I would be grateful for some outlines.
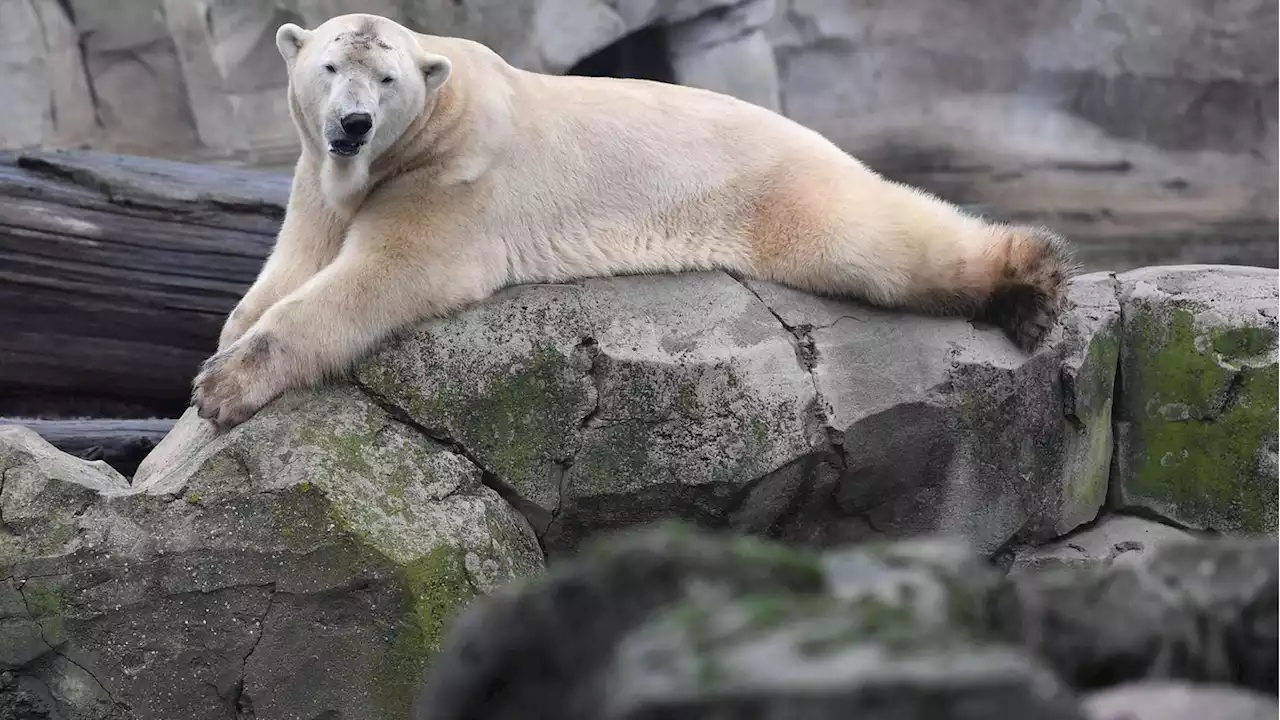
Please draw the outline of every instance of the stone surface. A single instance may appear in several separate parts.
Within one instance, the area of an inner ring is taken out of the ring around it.
[[[462,455],[529,520],[547,553],[567,552],[596,532],[676,517],[821,546],[872,538],[943,532],[965,537],[986,553],[1050,541],[1094,520],[1108,495],[1113,462],[1113,405],[1122,349],[1131,372],[1163,373],[1124,344],[1117,280],[1102,272],[1071,279],[1064,314],[1044,345],[1028,356],[994,328],[956,318],[932,318],[825,299],[769,283],[740,282],[722,272],[609,278],[514,287],[449,317],[422,323],[361,361],[343,393],[376,405],[413,431]],[[186,440],[166,440],[139,468],[136,483],[150,488],[158,471],[173,474],[210,438],[206,424],[191,416],[174,433]],[[1188,268],[1168,271],[1228,284],[1264,271]],[[1265,455],[1271,438],[1235,434],[1222,447]],[[1251,517],[1264,517],[1275,490],[1232,500]],[[1223,309],[1217,326],[1230,337],[1250,333],[1247,316]],[[1130,409],[1147,401],[1122,393],[1118,402]],[[1222,300],[1222,308],[1242,308],[1254,301]],[[1130,444],[1119,450],[1120,459],[1143,450]],[[1163,314],[1174,308],[1163,299],[1151,306]],[[294,397],[307,414],[323,412]],[[1122,416],[1115,425],[1135,438]]]
[[[1275,540],[1208,540],[1165,547],[1128,565],[1035,571],[1010,579],[955,537],[869,543],[814,553],[745,537],[696,531],[682,524],[667,523],[592,543],[573,559],[553,564],[545,576],[479,600],[457,615],[416,703],[415,720],[450,720],[470,717],[556,719],[782,717],[899,719],[1016,717],[1086,718],[1074,691],[1125,682],[1172,680],[1230,684],[1274,695],[1277,635],[1276,590],[1280,571]]]
[[[564,549],[588,532],[664,517],[689,517],[719,524],[754,482],[809,454],[821,440],[809,412],[815,398],[813,384],[797,360],[791,337],[754,295],[723,273],[586,280],[579,284],[519,287],[444,321],[426,324],[405,341],[389,347],[358,371],[358,382],[382,401],[402,410],[417,424],[460,444],[474,461],[516,492],[549,548]]]
[[[941,531],[963,534],[987,552],[1012,541],[1046,540],[1092,519],[1105,499],[1110,453],[1110,394],[1118,349],[1118,308],[1109,276],[1094,274],[1074,281],[1068,315],[1048,345],[1028,358],[996,330],[964,322],[874,311],[859,304],[833,302],[766,284],[743,285],[723,273],[687,273],[515,287],[452,317],[429,322],[384,347],[357,367],[351,397],[372,398],[406,426],[461,453],[530,520],[548,553],[565,552],[596,532],[668,517],[822,544]],[[210,436],[206,425],[190,414],[139,468],[134,482],[145,487],[171,482]],[[324,412],[295,397],[306,415]]]
[[[1029,357],[1004,340],[995,328],[943,318],[914,317],[819,299],[775,285],[753,283],[749,285],[796,336],[821,400],[820,419],[832,439],[833,458],[806,480],[781,474],[762,482],[741,512],[784,537],[811,542],[840,542],[878,534],[900,535],[919,532],[956,532],[973,539],[986,552],[1012,539],[1031,541],[1058,536],[1093,518],[1106,495],[1111,448],[1111,392],[1119,343],[1119,312],[1110,275],[1092,274],[1073,279],[1068,294],[1070,307],[1047,345]],[[757,497],[767,502],[772,494],[794,497],[783,517],[753,505]]]
[[[1148,552],[1169,543],[1194,541],[1197,535],[1158,522],[1131,516],[1114,514],[1101,517],[1096,523],[1040,546],[1024,548],[1015,553],[1010,572],[1021,572],[1057,567],[1072,567],[1103,564],[1135,562]]]
[[[95,104],[96,117],[101,129],[101,146],[107,149],[144,154],[177,153],[196,147],[197,137],[192,111],[187,102],[181,63],[164,17],[162,0],[126,0],[105,4],[90,0],[69,0],[59,5],[70,11],[83,55],[83,65]]]
[[[1204,685],[1152,681],[1154,682],[1129,683],[1088,694],[1082,700],[1090,720],[1202,720],[1210,717],[1216,720],[1272,720],[1280,714],[1280,707],[1275,697],[1226,685]]]
[[[440,629],[455,609],[511,580],[540,571],[543,557],[525,520],[481,481],[478,467],[389,417],[349,388],[327,388],[276,403],[252,424],[215,438],[189,438],[181,422],[158,449],[158,456],[182,459],[130,487],[111,468],[60,454],[26,427],[0,426],[0,637],[13,638],[0,657],[0,668],[13,674],[0,685],[0,707],[27,705],[51,717],[130,720],[188,718],[404,717],[412,689],[439,642]]]
[[[1004,717],[1083,720],[1082,712],[1050,671],[1020,650],[927,636],[880,638],[881,609],[803,607],[804,616],[777,618],[778,626],[760,630],[754,626],[758,604],[771,599],[747,599],[744,604],[703,608],[703,616],[688,617],[688,607],[678,619],[640,630],[623,643],[607,680],[608,696],[602,714],[582,717],[641,719],[744,717],[746,707],[756,717],[836,719],[854,717],[870,720],[981,720],[997,711]]]
[[[0,76],[0,97],[4,98],[10,112],[16,112],[16,121],[4,123],[0,130],[0,148],[29,147],[49,142],[72,144],[90,140],[94,135],[97,123],[93,98],[86,78],[77,31],[58,0],[1,0],[0,5],[0,66],[5,70]]]
[[[1145,269],[1119,275],[1124,326],[1120,372],[1120,405],[1117,409],[1116,491],[1119,503],[1146,507],[1186,525],[1226,532],[1277,532],[1277,289],[1279,277],[1275,270],[1205,266]]]

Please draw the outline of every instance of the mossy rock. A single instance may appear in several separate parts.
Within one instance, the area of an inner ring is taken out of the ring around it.
[[[1137,270],[1120,276],[1124,317],[1118,420],[1117,502],[1145,507],[1190,527],[1226,532],[1275,533],[1277,529],[1277,347],[1277,273],[1272,269],[1194,267]]]
[[[463,313],[426,323],[359,365],[356,381],[370,394],[455,443],[516,494],[550,554],[567,551],[595,532],[671,517],[716,520],[727,515],[748,484],[811,453],[821,436],[812,428],[815,393],[810,375],[797,359],[795,340],[753,293],[724,273],[593,279],[562,285],[533,285],[511,288]]]
[[[405,718],[414,690],[455,613],[476,597],[543,569],[543,557],[532,530],[522,516],[482,482],[481,473],[470,461],[395,419],[352,386],[332,385],[288,395],[231,432],[213,435],[193,411],[186,413],[155,455],[172,461],[146,465],[132,486],[99,488],[37,475],[5,488],[3,500],[12,508],[34,507],[34,497],[42,511],[65,522],[15,525],[18,557],[13,572],[39,613],[44,640],[81,664],[132,718],[222,718],[229,701],[262,716]],[[108,717],[74,706],[60,710],[88,718]],[[41,658],[21,670],[41,678]],[[65,531],[71,539],[54,544],[50,536]]]
[[[1001,574],[965,543],[948,537],[866,544],[819,553],[731,533],[699,531],[687,524],[669,522],[591,542],[574,558],[553,565],[545,575],[503,594],[476,601],[454,628],[423,692],[424,719],[449,720],[482,716],[496,720],[626,720],[667,717],[906,717],[969,718],[963,707],[998,707],[1011,716],[1081,720],[1068,692],[1039,661],[1000,634],[985,609],[1000,588]]]

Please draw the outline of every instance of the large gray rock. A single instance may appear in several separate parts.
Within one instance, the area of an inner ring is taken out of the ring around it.
[[[724,273],[638,278],[594,279],[575,284],[520,287],[446,320],[425,324],[406,340],[387,348],[356,372],[360,386],[405,414],[416,424],[461,446],[475,462],[517,493],[549,549],[565,549],[589,532],[661,517],[690,517],[717,524],[740,505],[751,484],[814,452],[824,440],[814,421],[815,391],[789,336],[756,297]]]
[[[1277,692],[1278,650],[1280,643],[1280,555],[1275,538],[1221,538],[1165,544],[1130,562],[1091,565],[1012,574],[991,606],[991,616],[1005,637],[1017,638],[1046,661],[1074,687],[1093,688],[1147,679],[1175,679],[1234,684],[1273,694]]]
[[[0,426],[0,650],[0,708],[32,706],[33,717],[135,720],[226,718],[405,717],[412,689],[439,642],[440,629],[456,608],[512,579],[540,571],[543,557],[525,520],[481,481],[480,472],[471,462],[404,426],[349,389],[327,388],[273,405],[257,421],[195,448],[168,471],[131,486],[102,462],[85,462],[58,452],[25,427]]]
[[[1069,307],[1048,345],[1028,357],[1006,342],[994,328],[943,318],[922,318],[818,299],[777,285],[750,283],[751,287],[796,339],[819,396],[819,424],[831,440],[829,462],[811,471],[775,474],[756,487],[739,513],[785,537],[812,542],[839,542],[880,534],[899,535],[923,532],[959,533],[973,540],[988,552],[1010,540],[1030,541],[1050,539],[1094,518],[1106,495],[1111,449],[1111,394],[1119,345],[1119,312],[1110,275],[1094,274],[1073,279],[1068,292]],[[793,498],[782,515],[771,513],[769,503],[778,495]]]
[[[0,126],[0,148],[33,147],[48,143],[75,144],[94,139],[97,126],[94,98],[86,77],[76,28],[65,10],[67,4],[54,0],[0,0],[0,66],[5,69],[0,75],[0,94],[15,121],[7,122]]]
[[[1000,578],[960,543],[944,540],[846,549],[823,558],[741,537],[716,537],[671,524],[597,543],[579,557],[553,566],[544,578],[478,602],[458,617],[445,648],[431,669],[415,715],[416,720],[450,720],[473,717],[541,719],[708,718],[749,716],[839,718],[853,713],[868,720],[985,717],[991,707],[1002,706],[1018,717],[1084,718],[1067,691],[1040,663],[1013,646],[990,639],[983,608]]]
[[[1010,579],[955,537],[867,543],[817,554],[738,536],[699,532],[671,523],[592,544],[576,558],[552,565],[545,577],[480,599],[457,616],[416,705],[415,720],[452,720],[472,717],[541,719],[790,717],[898,720],[933,718],[1085,718],[1074,690],[1127,681],[1176,680],[1238,685],[1274,695],[1277,639],[1276,589],[1280,574],[1276,541],[1213,540],[1166,546],[1130,565],[1036,572]]]
[[[68,8],[74,19],[76,35],[83,53],[83,66],[92,95],[97,122],[101,125],[102,146],[106,149],[144,154],[179,154],[197,149],[197,136],[192,109],[187,104],[182,67],[176,46],[165,21],[162,0],[123,0],[106,4],[90,0],[68,0],[58,5]]]
[[[966,322],[876,311],[855,303],[838,303],[764,284],[745,286],[723,273],[691,273],[515,287],[452,317],[425,323],[359,365],[352,398],[371,398],[416,432],[455,449],[481,470],[528,517],[549,553],[564,552],[595,532],[663,518],[680,518],[822,544],[879,536],[943,531],[964,535],[988,552],[1010,541],[1048,539],[1093,519],[1106,496],[1111,441],[1110,396],[1118,350],[1118,309],[1110,277],[1096,274],[1072,282],[1068,314],[1046,347],[1028,357],[996,330]],[[190,413],[140,467],[134,483],[151,488],[160,474],[173,478],[208,439],[208,426]],[[298,395],[289,401],[307,416],[326,412]]]
[[[1277,453],[1278,413],[1277,316],[1280,276],[1275,270],[1210,266],[1186,266],[1133,271],[1119,276],[1124,325],[1116,428],[1117,440],[1114,486],[1118,502],[1148,508],[1188,526],[1227,532],[1275,533],[1277,529]]]

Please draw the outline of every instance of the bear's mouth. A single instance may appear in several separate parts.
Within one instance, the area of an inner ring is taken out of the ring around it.
[[[352,157],[359,153],[364,144],[363,141],[348,139],[332,139],[329,144],[329,152],[333,155],[341,157]]]

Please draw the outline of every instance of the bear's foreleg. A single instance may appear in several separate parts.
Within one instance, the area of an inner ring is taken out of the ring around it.
[[[367,250],[349,243],[333,262],[265,312],[243,336],[208,360],[194,381],[193,402],[200,414],[224,429],[238,425],[286,390],[309,386],[347,370],[359,358],[398,329],[426,317],[444,315],[490,295],[498,285],[490,269],[494,266],[466,252],[441,253],[436,257],[412,257],[410,253]]]
[[[348,224],[326,208],[313,189],[295,180],[286,214],[273,249],[255,281],[225,321],[219,338],[218,351],[224,350],[245,334],[270,307],[296,290],[336,258]]]

